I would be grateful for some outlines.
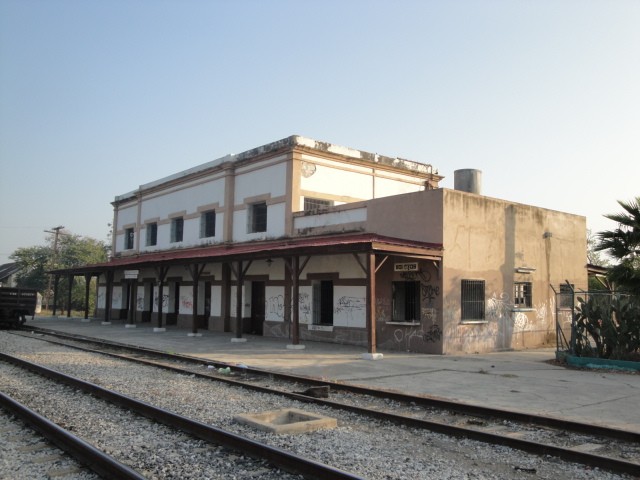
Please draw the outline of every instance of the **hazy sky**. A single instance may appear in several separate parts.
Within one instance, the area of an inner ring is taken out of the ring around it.
[[[61,224],[73,233],[106,241],[114,197],[149,182],[230,153],[236,153],[295,134],[373,152],[432,164],[445,178],[441,186],[453,188],[453,171],[464,167],[482,169],[484,195],[587,216],[588,226],[595,232],[616,227],[601,215],[621,211],[615,200],[628,200],[640,195],[640,0],[372,1],[286,1],[140,0],[130,1],[0,0],[0,265],[16,248],[45,244],[46,230]]]

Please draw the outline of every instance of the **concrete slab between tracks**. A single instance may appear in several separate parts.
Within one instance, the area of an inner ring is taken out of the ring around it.
[[[72,333],[234,364],[240,364],[333,381],[337,381],[453,400],[473,404],[546,415],[589,423],[611,426],[636,432],[640,431],[640,374],[569,369],[549,363],[555,358],[555,348],[449,356],[431,355],[384,351],[382,359],[375,361],[363,359],[364,348],[316,342],[304,342],[305,349],[286,348],[291,340],[245,335],[247,342],[232,342],[233,334],[200,330],[201,336],[188,336],[189,330],[167,326],[166,331],[156,332],[152,324],[138,324],[136,329],[125,328],[125,321],[102,325],[99,319],[86,322],[79,318],[53,317],[37,317],[26,324]]]

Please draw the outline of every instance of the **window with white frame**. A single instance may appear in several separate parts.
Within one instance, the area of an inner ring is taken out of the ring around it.
[[[392,306],[393,314],[392,319],[396,322],[420,322],[420,281],[396,281],[392,283]]]
[[[461,280],[461,321],[485,321],[485,280]]]
[[[249,211],[249,222],[248,229],[249,233],[267,232],[267,206],[266,202],[260,202],[251,205]]]
[[[157,223],[149,223],[146,227],[146,246],[153,246],[157,245],[157,233],[158,227]]]
[[[125,231],[125,250],[129,250],[134,248],[134,229],[132,228],[127,228]]]
[[[518,308],[532,308],[532,282],[514,282],[514,306]]]
[[[200,220],[200,238],[205,238],[214,237],[215,235],[216,212],[214,210],[202,212]]]
[[[182,217],[178,217],[171,220],[171,242],[174,243],[183,241],[184,225],[184,220]]]
[[[313,302],[312,317],[313,324],[324,325],[333,325],[333,295],[334,291],[333,286],[333,281],[329,280],[313,281],[312,302]]]

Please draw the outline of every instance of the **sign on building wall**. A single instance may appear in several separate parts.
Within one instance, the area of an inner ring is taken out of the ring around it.
[[[394,266],[394,271],[397,272],[414,272],[418,271],[418,264],[419,263],[416,262],[412,263],[395,263]]]
[[[125,270],[124,273],[124,278],[127,279],[136,279],[138,278],[139,270]]]

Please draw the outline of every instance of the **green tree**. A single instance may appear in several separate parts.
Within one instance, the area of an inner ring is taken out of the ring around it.
[[[16,275],[16,282],[18,287],[35,289],[43,293],[47,288],[48,276],[47,272],[53,253],[53,249],[48,246],[34,246],[32,247],[18,248],[9,258],[16,262],[21,269]]]
[[[589,264],[599,267],[610,267],[610,262],[602,252],[597,250],[598,244],[598,239],[589,228],[587,231],[587,260]],[[588,291],[606,290],[610,289],[609,282],[599,277],[593,276],[589,276],[588,283]]]
[[[106,243],[95,239],[81,236],[62,231],[59,235],[58,242],[56,249],[54,234],[47,238],[47,245],[17,249],[10,257],[14,261],[22,268],[17,277],[17,286],[24,288],[35,288],[47,296],[50,283],[50,276],[47,272],[53,270],[71,268],[89,264],[103,263],[107,260],[109,248]],[[74,281],[72,292],[72,308],[82,309],[84,305],[85,289],[85,277],[77,277]],[[68,282],[62,280],[59,285],[58,298],[58,306],[62,308],[69,307],[66,304],[68,296]],[[89,291],[95,292],[95,287]],[[44,298],[46,305],[48,299]]]
[[[601,232],[598,233],[599,243],[595,249],[599,251],[605,251],[618,262],[610,268],[608,279],[619,288],[635,294],[640,294],[640,196],[628,202],[617,201],[624,211],[617,214],[609,214],[604,216],[617,223],[618,227],[614,230]]]

